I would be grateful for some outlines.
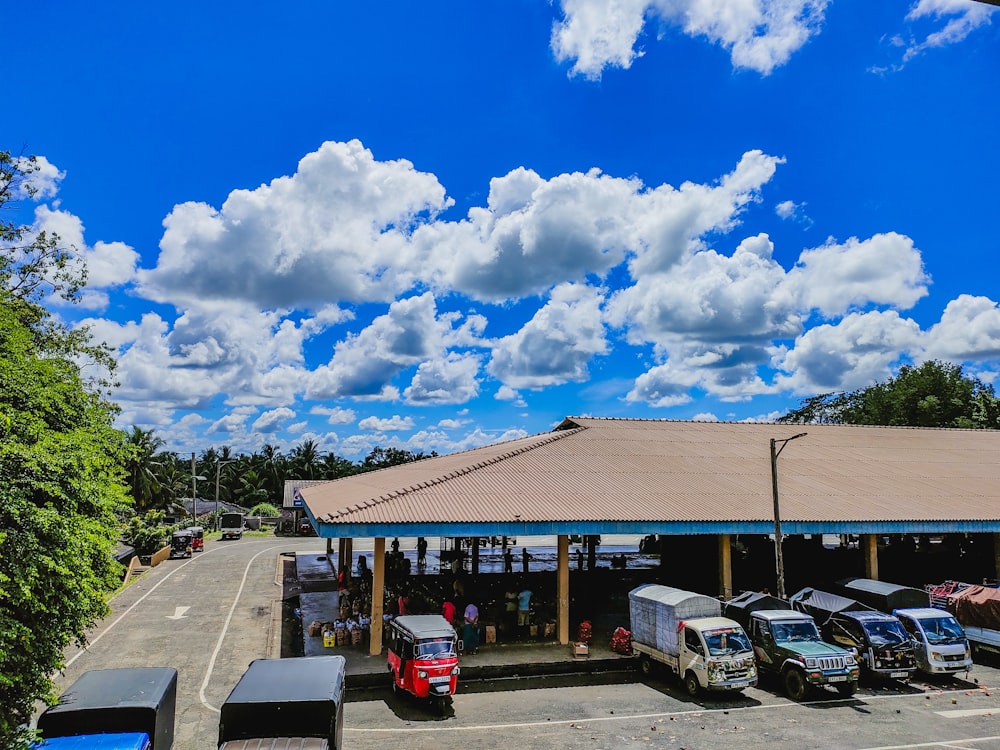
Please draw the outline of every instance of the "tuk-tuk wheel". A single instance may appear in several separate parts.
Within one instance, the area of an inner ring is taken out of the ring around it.
[[[438,714],[442,716],[446,715],[451,704],[451,698],[450,697],[443,697],[435,699],[435,708]]]

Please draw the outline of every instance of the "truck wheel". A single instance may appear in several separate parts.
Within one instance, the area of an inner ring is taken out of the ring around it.
[[[691,671],[687,671],[683,679],[685,689],[689,696],[693,697],[697,696],[700,690],[700,685],[696,675]]]
[[[653,674],[654,668],[652,661],[647,654],[641,654],[639,661],[640,672],[645,676],[650,676]]]
[[[858,684],[857,682],[847,682],[849,683],[838,684],[836,687],[838,693],[843,697],[849,697],[854,695],[857,690]]]
[[[800,670],[794,668],[790,668],[785,672],[783,680],[785,691],[789,698],[796,701],[801,701],[807,694],[808,684],[804,676]]]

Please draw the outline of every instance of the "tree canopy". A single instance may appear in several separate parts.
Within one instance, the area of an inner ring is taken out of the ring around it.
[[[815,423],[986,429],[997,429],[1000,425],[1000,404],[992,386],[975,377],[964,374],[962,366],[931,359],[917,366],[903,365],[897,375],[883,382],[850,392],[821,394],[804,400],[799,407],[778,419],[781,423]]]
[[[81,363],[98,359],[105,368],[112,365],[105,349],[92,345],[86,330],[71,330],[55,320],[40,303],[49,293],[73,301],[86,279],[80,267],[70,262],[71,252],[61,247],[58,236],[32,232],[7,221],[0,224],[0,747],[26,747],[26,727],[36,700],[52,700],[54,688],[49,677],[64,664],[64,649],[72,642],[85,644],[87,628],[107,612],[106,594],[118,584],[120,571],[112,556],[117,540],[117,512],[129,502],[123,480],[126,454],[124,434],[112,425],[117,409],[101,394],[101,383],[88,382],[81,374]],[[34,161],[0,152],[0,210],[10,199],[30,194]]]

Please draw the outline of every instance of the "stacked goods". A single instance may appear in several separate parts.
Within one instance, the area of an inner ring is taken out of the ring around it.
[[[632,655],[632,636],[630,631],[622,627],[618,627],[613,633],[610,646],[612,651],[624,655]]]
[[[951,594],[947,599],[947,609],[952,612],[963,626],[990,629],[1000,629],[1000,589],[977,585],[970,585]]]
[[[718,600],[711,597],[662,585],[645,584],[629,592],[630,617],[632,629],[632,639],[637,642],[647,644],[664,653],[678,654],[678,630],[683,621],[705,617],[718,617],[721,613],[721,606]]]

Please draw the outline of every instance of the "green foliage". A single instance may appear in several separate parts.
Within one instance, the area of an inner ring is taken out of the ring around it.
[[[1000,404],[991,385],[984,383],[977,378],[964,375],[961,366],[933,360],[917,366],[902,366],[897,377],[848,393],[826,393],[804,400],[801,406],[777,420],[784,423],[857,424],[899,426],[993,429],[1000,427]]]
[[[91,345],[87,331],[71,330],[57,323],[39,303],[51,293],[72,301],[86,278],[80,267],[70,262],[71,252],[61,249],[56,236],[34,235],[26,228],[0,222],[0,748],[24,748],[26,739],[22,725],[30,719],[35,701],[54,698],[50,676],[62,666],[64,649],[72,642],[84,645],[87,628],[106,613],[105,595],[119,584],[120,568],[112,556],[117,540],[117,516],[127,504],[123,466],[127,454],[122,433],[112,425],[117,409],[100,395],[101,384],[83,380],[80,362],[98,362],[110,371],[114,368],[104,348]],[[0,209],[11,199],[31,194],[30,177],[36,163],[0,151]]]
[[[135,548],[137,555],[150,555],[162,548],[167,542],[169,529],[164,525],[165,515],[163,511],[150,511],[143,515],[132,517],[122,531],[122,541]]]
[[[249,515],[253,516],[268,517],[276,517],[281,515],[281,509],[272,504],[268,503],[260,503],[251,508]]]

